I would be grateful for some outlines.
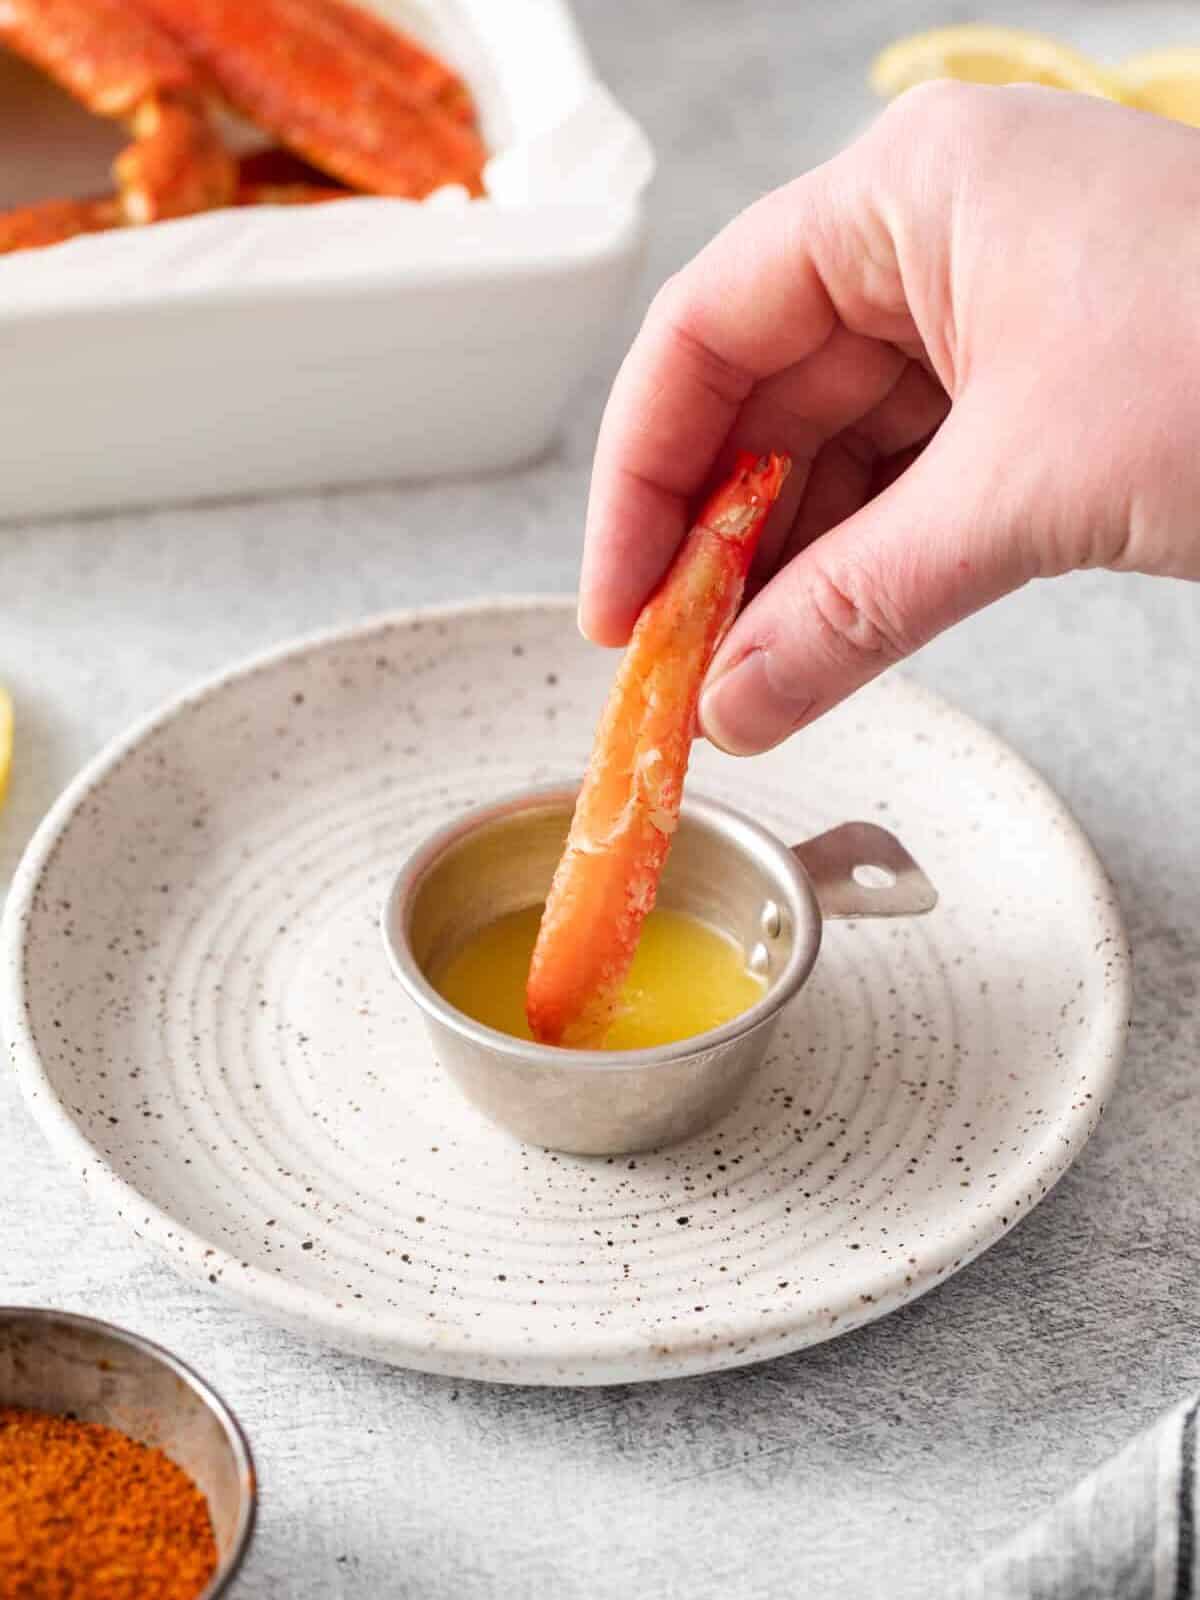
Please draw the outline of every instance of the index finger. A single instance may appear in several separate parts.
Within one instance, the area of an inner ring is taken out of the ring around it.
[[[740,215],[659,292],[614,383],[599,433],[588,508],[579,612],[580,627],[594,643],[623,644],[644,601],[667,567],[687,527],[690,504],[705,485],[745,401],[759,382],[806,360],[824,345],[841,319],[863,332],[875,333],[866,279],[891,252],[887,239],[864,241],[859,221],[869,209],[855,204],[849,154],[765,197]],[[887,321],[889,337],[895,330],[894,302]],[[789,440],[781,437],[770,447],[788,450]]]

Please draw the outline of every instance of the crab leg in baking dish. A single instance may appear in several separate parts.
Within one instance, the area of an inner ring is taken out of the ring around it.
[[[101,231],[120,226],[123,220],[120,203],[114,196],[95,199],[69,200],[50,200],[0,213],[0,255],[52,245],[83,234]]]
[[[731,477],[711,495],[661,583],[639,615],[604,710],[562,858],[553,879],[531,965],[526,992],[527,1015],[535,1038],[545,1043],[586,1048],[603,1040],[635,952],[643,921],[651,909],[678,817],[701,689],[708,666],[739,608],[749,566],[768,513],[791,467],[787,456],[740,453]]]
[[[313,204],[348,197],[354,192],[341,187],[288,150],[278,147],[268,147],[247,153],[238,160],[237,206]]]
[[[110,195],[104,197],[48,200],[0,213],[0,255],[59,244],[77,236],[121,227],[125,220],[119,198]],[[338,187],[288,154],[271,150],[241,159],[233,203],[240,207],[319,204],[348,197],[351,191]]]
[[[136,0],[137,6],[167,30],[233,108],[321,170],[353,188],[379,194],[419,198],[446,184],[461,184],[473,193],[481,193],[485,150],[477,133],[461,114],[465,87],[451,74],[382,23],[334,0]],[[380,32],[391,36],[390,50],[379,45]]]
[[[347,0],[309,0],[309,4],[322,10],[332,22],[404,78],[412,89],[427,95],[454,119],[473,127],[476,123],[476,110],[471,94],[462,78],[439,59],[396,28],[368,10]]]
[[[135,140],[114,162],[118,204],[112,223],[143,223],[186,214],[229,203],[234,191],[236,166],[209,122],[197,76],[187,56],[165,32],[127,0],[0,0],[0,43],[38,67],[95,114],[126,122]],[[64,230],[53,237],[94,230],[99,216],[85,200],[76,213],[64,208],[58,220]],[[48,230],[54,213],[47,211],[38,220]]]

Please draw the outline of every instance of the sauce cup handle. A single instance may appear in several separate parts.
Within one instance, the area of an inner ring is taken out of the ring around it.
[[[809,876],[823,916],[828,919],[892,917],[926,914],[937,905],[937,890],[897,838],[885,829],[868,822],[848,822],[791,848]]]

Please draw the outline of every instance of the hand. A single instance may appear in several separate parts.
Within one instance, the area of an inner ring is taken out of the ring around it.
[[[748,601],[717,655],[701,703],[701,729],[731,753],[754,753],[779,741],[948,626],[1029,580],[1091,565],[1200,579],[1200,132],[1059,90],[934,85],[906,93],[848,151],[746,210],[659,293],[616,380],[600,432],[590,499],[580,606],[581,628],[596,643],[620,644],[681,539],[693,500],[737,447],[790,451],[796,464],[763,541]]]

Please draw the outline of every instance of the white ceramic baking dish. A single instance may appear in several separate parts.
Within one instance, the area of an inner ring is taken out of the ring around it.
[[[566,398],[631,285],[643,228],[642,196],[654,166],[644,135],[598,82],[562,0],[380,0],[376,8],[432,44],[464,71],[477,95],[492,159],[483,202],[446,190],[423,204],[368,198],[325,206],[232,211],[88,238],[0,259],[0,517],[36,516],[178,500],[494,469],[534,457],[551,442]],[[86,116],[23,67],[6,60],[0,80],[6,122],[20,130],[0,151],[0,204],[98,187],[120,133]]]

